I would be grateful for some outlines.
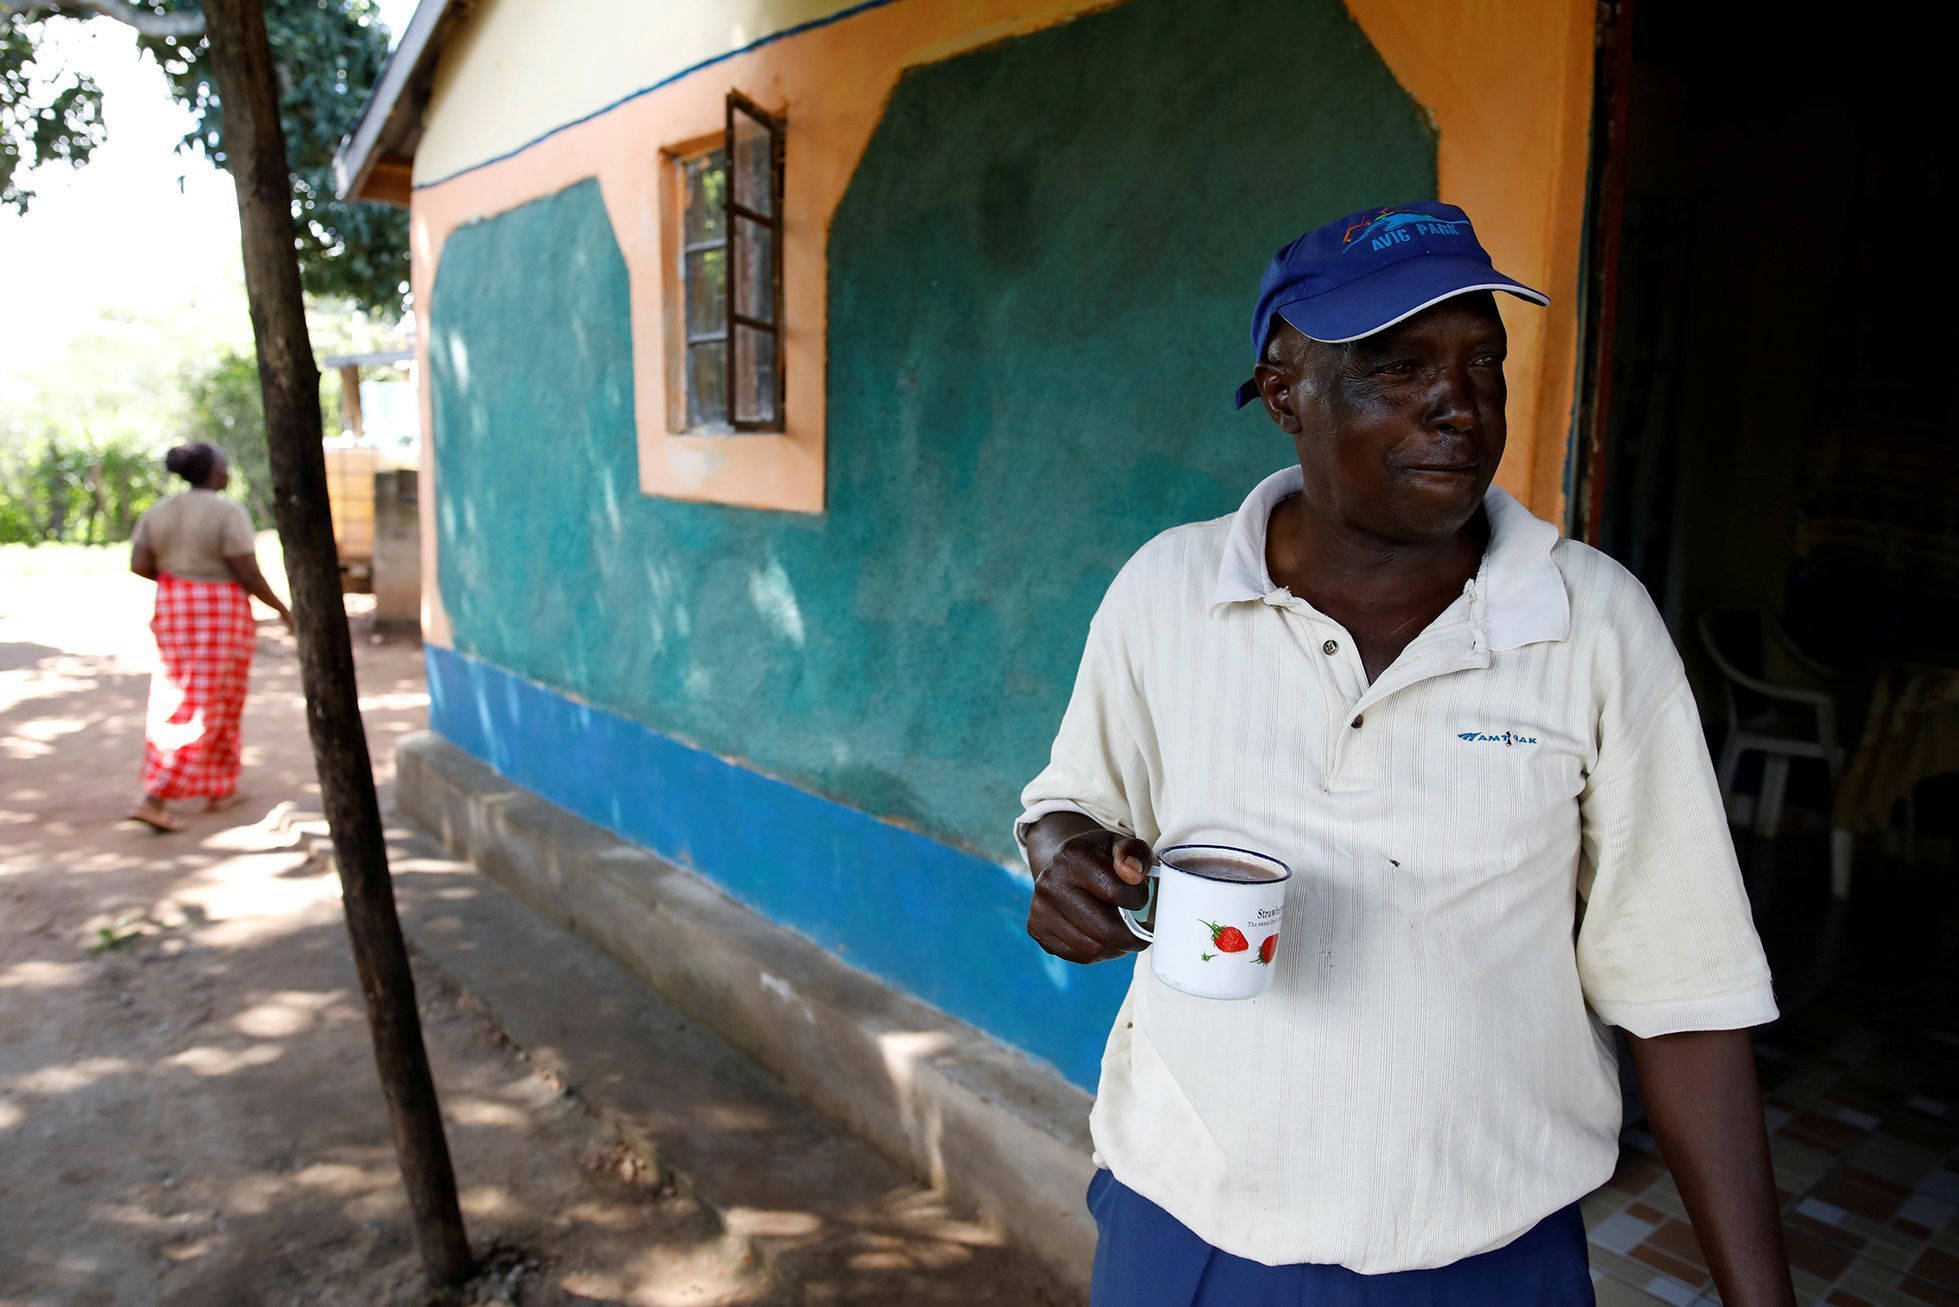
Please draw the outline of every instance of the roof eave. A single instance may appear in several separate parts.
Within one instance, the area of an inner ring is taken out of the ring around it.
[[[420,0],[406,30],[390,55],[351,132],[341,141],[333,162],[334,185],[342,198],[407,206],[412,185],[413,144],[402,144],[418,137],[422,96],[412,93],[429,81],[442,38],[453,25],[443,20],[465,7],[461,0]]]

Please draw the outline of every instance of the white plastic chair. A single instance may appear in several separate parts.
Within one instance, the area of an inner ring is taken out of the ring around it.
[[[1722,674],[1727,721],[1726,739],[1716,768],[1723,805],[1732,811],[1733,785],[1743,754],[1759,751],[1764,759],[1763,776],[1754,816],[1754,832],[1758,838],[1773,838],[1779,829],[1791,760],[1819,760],[1826,766],[1832,796],[1846,759],[1838,738],[1837,705],[1826,691],[1772,682],[1762,674],[1771,637],[1799,664],[1821,676],[1842,675],[1809,659],[1760,611],[1733,607],[1704,614],[1698,624],[1703,644]],[[1831,826],[1832,893],[1840,899],[1849,897],[1853,840],[1850,830]]]

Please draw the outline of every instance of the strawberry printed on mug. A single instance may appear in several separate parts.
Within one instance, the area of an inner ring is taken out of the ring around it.
[[[1208,921],[1201,922],[1211,931],[1211,944],[1217,953],[1234,954],[1247,951],[1249,947],[1249,941],[1238,927],[1227,925],[1221,925]],[[1203,953],[1203,960],[1208,961],[1217,954]]]
[[[1148,870],[1150,889],[1145,909],[1120,909],[1125,926],[1140,939],[1157,945],[1150,950],[1149,971],[1155,981],[1195,998],[1232,1000],[1255,999],[1268,991],[1273,975],[1283,969],[1275,950],[1291,869],[1282,861],[1234,844],[1176,844],[1159,851],[1156,862]],[[1147,910],[1153,924],[1145,926],[1140,916]],[[1238,963],[1214,964],[1227,955]]]

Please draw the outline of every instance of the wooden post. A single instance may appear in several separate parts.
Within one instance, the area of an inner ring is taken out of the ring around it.
[[[204,0],[210,55],[224,110],[224,148],[237,191],[248,299],[257,351],[278,526],[292,592],[310,735],[342,888],[347,925],[422,1261],[432,1282],[447,1287],[466,1281],[472,1270],[436,1095],[420,1030],[413,982],[389,880],[385,843],[359,709],[353,661],[328,504],[318,377],[306,326],[291,214],[292,193],[275,76],[260,0]]]
[[[339,368],[342,390],[345,425],[357,440],[363,436],[364,428],[359,389],[359,365],[348,364]]]

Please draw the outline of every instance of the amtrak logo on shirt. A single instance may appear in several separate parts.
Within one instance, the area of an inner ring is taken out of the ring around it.
[[[1467,742],[1480,743],[1500,743],[1507,747],[1513,747],[1519,745],[1534,745],[1539,742],[1535,735],[1526,735],[1511,731],[1496,733],[1472,730],[1457,733],[1457,738]]]

